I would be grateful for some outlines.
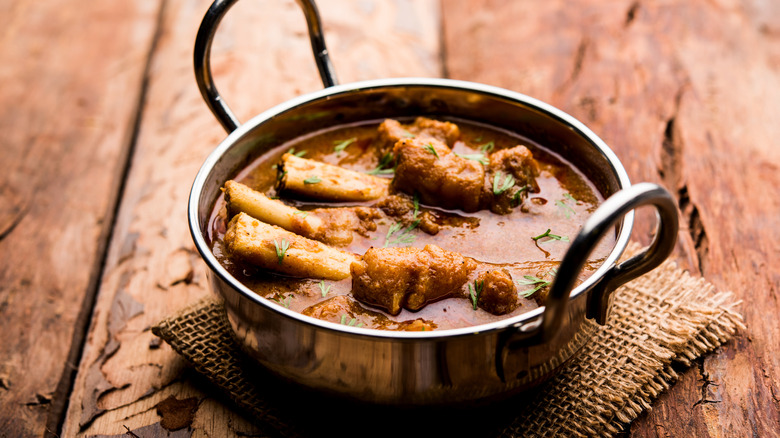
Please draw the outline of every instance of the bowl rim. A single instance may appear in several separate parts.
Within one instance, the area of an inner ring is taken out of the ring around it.
[[[513,317],[481,325],[424,332],[389,331],[354,327],[313,318],[275,304],[245,286],[228,272],[218,261],[210,249],[202,232],[199,217],[199,205],[202,192],[209,175],[221,157],[242,137],[261,124],[288,111],[312,102],[352,93],[386,88],[413,87],[445,88],[479,93],[491,97],[511,100],[534,108],[558,120],[588,140],[608,162],[618,181],[621,190],[631,186],[627,172],[615,153],[594,133],[581,122],[563,111],[535,98],[503,88],[472,82],[451,79],[406,77],[363,81],[333,86],[290,99],[256,115],[229,134],[207,157],[200,168],[192,184],[188,202],[188,223],[195,246],[209,269],[223,281],[249,300],[275,313],[321,329],[381,339],[429,339],[448,338],[500,331],[512,327],[520,329],[538,324],[545,309],[545,305]],[[633,228],[634,216],[633,211],[625,215],[614,246],[600,267],[570,292],[569,303],[591,288],[615,265],[627,246]]]

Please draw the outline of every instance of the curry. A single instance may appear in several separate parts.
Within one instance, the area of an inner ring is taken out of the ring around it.
[[[221,264],[247,287],[279,305],[315,318],[351,326],[389,330],[438,330],[477,325],[515,316],[542,305],[558,264],[581,225],[603,200],[593,184],[561,157],[515,133],[461,120],[437,120],[422,117],[412,120],[386,120],[339,126],[302,136],[263,155],[224,185],[224,198],[217,202],[208,227],[211,249]],[[593,252],[580,282],[597,268],[615,243],[607,238]]]

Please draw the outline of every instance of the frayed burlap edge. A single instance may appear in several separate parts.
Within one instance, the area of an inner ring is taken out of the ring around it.
[[[562,369],[503,432],[501,436],[561,437],[611,436],[620,431],[644,411],[651,408],[651,403],[679,377],[672,367],[674,362],[685,365],[729,340],[744,324],[736,308],[739,304],[730,293],[717,292],[712,285],[681,270],[672,262],[666,262],[658,268],[618,289],[608,326],[600,327],[587,320],[595,334],[576,358]],[[235,342],[221,303],[212,298],[202,301],[159,323],[152,330],[192,363],[196,370],[225,392],[241,408],[258,420],[274,428],[274,433],[284,436],[298,436],[295,426],[282,421],[276,407],[268,403],[257,390],[256,382],[248,380],[244,371],[243,354]],[[639,249],[636,245],[630,245],[627,256]]]
[[[162,321],[152,328],[153,333],[164,340],[178,353],[187,359],[196,370],[224,392],[232,402],[261,423],[256,425],[272,436],[300,436],[295,426],[280,420],[280,414],[275,406],[269,403],[258,391],[257,383],[249,379],[243,353],[235,341],[222,302],[214,297],[208,297],[182,310],[176,315]],[[273,429],[263,425],[272,425]]]
[[[661,267],[618,289],[608,325],[597,328],[593,338],[574,361],[565,367],[543,390],[528,409],[523,413],[504,431],[503,436],[560,437],[611,436],[619,432],[645,410],[650,409],[652,402],[678,378],[671,365],[675,362],[685,365],[729,340],[740,329],[744,329],[742,318],[735,309],[739,304],[730,293],[720,293],[702,278],[694,278],[671,262],[665,262]]]

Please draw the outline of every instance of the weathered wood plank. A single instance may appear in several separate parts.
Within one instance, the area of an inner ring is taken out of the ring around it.
[[[745,300],[743,310],[749,330],[684,374],[680,382],[656,403],[657,408],[634,423],[630,431],[637,436],[770,436],[780,431],[780,370],[778,312],[780,212],[779,181],[780,151],[773,145],[780,136],[780,126],[774,121],[780,108],[780,7],[776,4],[691,1],[658,3],[637,1],[525,2],[475,1],[448,3],[443,12],[447,69],[452,77],[503,86],[547,101],[585,122],[615,150],[624,163],[633,181],[660,181],[678,197],[683,223],[677,253],[680,264]],[[635,235],[647,243],[653,222],[642,214]]]
[[[186,374],[182,376],[183,362],[165,345],[157,346],[147,328],[176,310],[206,294],[205,268],[196,255],[186,225],[186,200],[193,177],[209,151],[226,135],[205,107],[193,79],[191,53],[197,27],[210,2],[203,0],[168,0],[161,21],[161,36],[154,54],[145,108],[131,169],[111,243],[88,342],[79,369],[63,433],[67,436],[115,435],[138,429],[152,434],[165,428],[154,406],[171,395],[180,400],[195,397],[199,402],[190,426],[179,432],[201,436],[224,436],[259,433],[257,428],[203,391]],[[293,1],[241,2],[226,17],[214,43],[212,60],[218,86],[232,108],[243,119],[299,94],[321,88],[309,47],[304,18]],[[331,0],[318,2],[324,21],[329,47],[342,82],[400,75],[438,76],[438,3],[382,0],[342,2]]]
[[[0,180],[0,327],[0,436],[42,436],[46,428],[56,427],[67,396],[73,365],[69,361],[72,339],[80,345],[89,313],[81,313],[82,305],[91,307],[138,108],[144,67],[156,22],[157,2],[89,3],[75,8],[70,3],[54,0],[4,2],[0,19],[0,96],[0,161],[3,165]],[[72,360],[79,360],[77,344]]]

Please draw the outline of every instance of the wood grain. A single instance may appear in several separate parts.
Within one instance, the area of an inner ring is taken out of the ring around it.
[[[747,331],[688,371],[676,385],[656,403],[656,408],[633,424],[630,433],[637,436],[777,436],[780,430],[780,371],[778,311],[780,212],[779,179],[780,153],[775,144],[780,132],[776,119],[780,105],[780,5],[758,2],[643,2],[637,1],[521,2],[476,0],[447,4],[443,11],[447,71],[452,77],[498,85],[542,99],[581,119],[613,148],[624,163],[632,180],[660,182],[677,196],[683,223],[676,255],[683,266],[742,298]],[[654,222],[642,214],[634,235],[648,243]]]
[[[178,400],[198,398],[197,410],[189,426],[178,433],[208,436],[252,435],[263,432],[235,412],[224,407],[213,395],[202,392],[203,382],[193,382],[180,358],[166,345],[159,346],[147,327],[206,294],[205,267],[196,254],[186,224],[186,203],[190,186],[203,159],[226,135],[202,102],[192,74],[192,47],[198,25],[210,2],[199,0],[170,0],[165,3],[159,30],[160,37],[153,55],[146,100],[132,164],[110,246],[87,344],[82,358],[63,431],[64,436],[118,435],[133,431],[151,434],[168,433],[157,426],[161,419],[155,406],[172,395]],[[247,1],[238,3],[225,19],[214,42],[212,62],[218,87],[241,120],[300,94],[321,88],[308,44],[303,16],[292,0],[259,4]],[[342,81],[402,75],[438,76],[438,4],[433,1],[417,2],[384,0],[340,2],[333,0],[319,2],[330,50]],[[408,15],[416,18],[413,26],[405,19]]]
[[[42,436],[47,427],[55,429],[64,406],[74,364],[68,360],[77,360],[87,315],[80,310],[91,307],[136,117],[145,64],[156,22],[157,2],[111,4],[94,2],[74,8],[55,0],[3,2],[0,18],[0,102],[0,161],[4,165],[0,177],[0,334],[0,436]]]

